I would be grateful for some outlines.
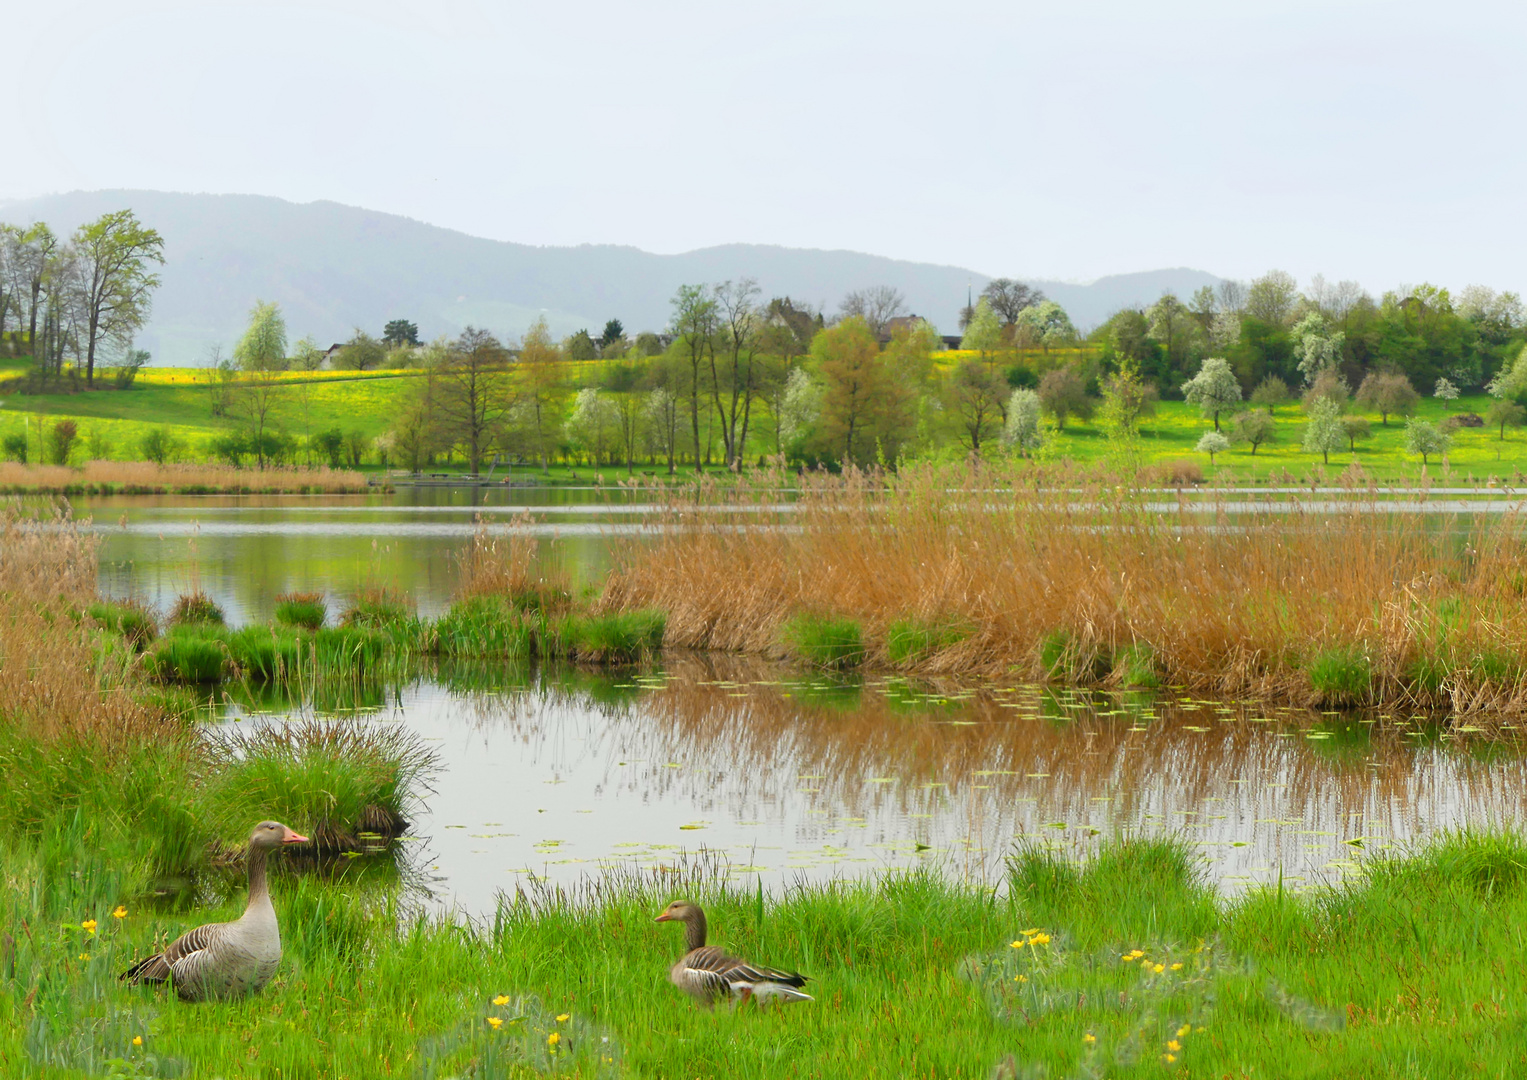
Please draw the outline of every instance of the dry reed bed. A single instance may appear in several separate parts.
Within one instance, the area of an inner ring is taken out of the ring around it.
[[[668,644],[704,649],[778,652],[787,621],[803,613],[857,620],[864,632],[868,663],[938,673],[1126,684],[1146,669],[1161,681],[1212,694],[1316,702],[1402,703],[1459,710],[1527,711],[1527,608],[1527,552],[1516,517],[1418,515],[1361,487],[1315,506],[1228,512],[1226,497],[1210,491],[1170,498],[1129,481],[1000,464],[977,469],[923,466],[892,477],[861,473],[806,476],[795,509],[771,515],[757,508],[778,501],[779,476],[726,487],[702,486],[669,498],[663,530],[655,539],[626,546],[601,602],[611,608],[656,606],[668,613]],[[954,642],[893,666],[885,642],[893,622],[950,628]],[[1337,667],[1336,690],[1310,673],[1321,665]],[[735,505],[736,515],[714,512],[715,505]]]
[[[130,736],[167,735],[177,739],[184,726],[167,722],[134,692],[138,677],[131,656],[126,651],[114,657],[100,653],[93,628],[80,614],[96,598],[97,538],[75,528],[69,518],[57,512],[51,520],[24,516],[13,506],[0,511],[0,715],[37,737],[91,739],[108,746]]]
[[[91,461],[81,467],[0,462],[0,494],[116,494],[301,493],[345,494],[369,491],[366,477],[357,471],[326,468],[275,467],[262,470],[241,469],[226,465],[160,464],[149,462]]]

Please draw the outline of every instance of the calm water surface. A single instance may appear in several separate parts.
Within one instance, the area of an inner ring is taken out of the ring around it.
[[[477,914],[491,909],[496,893],[533,878],[569,882],[608,865],[662,866],[702,847],[725,854],[735,872],[773,884],[856,875],[930,863],[970,881],[997,882],[1001,858],[1020,840],[1080,851],[1119,830],[1183,834],[1202,850],[1212,877],[1227,889],[1280,878],[1294,885],[1339,878],[1361,857],[1455,825],[1522,823],[1527,777],[1517,729],[1444,731],[1427,718],[1388,714],[1322,715],[1184,695],[1087,695],[1020,685],[930,686],[883,679],[844,682],[758,661],[670,654],[659,669],[644,673],[528,672],[508,668],[424,679],[370,703],[366,722],[408,726],[432,747],[442,766],[406,844],[436,903]],[[267,619],[277,592],[321,590],[339,602],[361,584],[379,580],[412,591],[426,615],[449,603],[458,553],[482,516],[497,528],[530,528],[577,579],[595,581],[648,511],[626,492],[557,489],[473,493],[431,490],[354,498],[108,498],[76,501],[101,532],[102,590],[166,606],[196,581],[240,621]],[[272,715],[229,705],[220,723],[270,723],[311,709]]]

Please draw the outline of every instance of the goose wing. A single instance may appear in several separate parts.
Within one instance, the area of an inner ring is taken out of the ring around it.
[[[745,989],[766,985],[776,985],[796,988],[804,985],[808,978],[800,974],[750,963],[714,947],[702,947],[687,954],[680,963],[680,970],[674,974],[684,979],[685,986],[690,992],[712,997],[736,995]]]
[[[118,978],[131,984],[163,982],[173,977],[177,981],[183,981],[205,962],[210,947],[225,931],[227,923],[213,923],[197,927],[183,934],[163,950],[136,963]]]

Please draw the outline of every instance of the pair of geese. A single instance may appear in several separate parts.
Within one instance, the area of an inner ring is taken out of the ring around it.
[[[130,984],[170,982],[184,1001],[240,997],[260,991],[273,975],[282,957],[279,930],[266,879],[268,854],[289,844],[308,842],[308,838],[273,820],[256,825],[248,845],[248,901],[243,915],[234,922],[206,924],[190,930],[161,951],[136,963],[119,977]],[[800,974],[752,964],[706,944],[707,926],[702,908],[686,901],[674,901],[656,918],[658,922],[678,921],[685,926],[687,953],[670,969],[670,981],[706,1008],[721,1000],[785,1003],[813,999],[800,989],[808,979]]]

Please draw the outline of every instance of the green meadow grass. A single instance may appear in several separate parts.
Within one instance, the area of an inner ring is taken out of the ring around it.
[[[800,887],[767,896],[745,881],[678,873],[667,887],[625,876],[574,891],[507,898],[493,919],[470,926],[407,917],[388,886],[278,872],[273,886],[287,953],[280,972],[262,995],[245,1002],[185,1005],[159,990],[120,987],[113,975],[158,941],[206,919],[236,916],[243,892],[207,908],[158,913],[137,901],[130,881],[95,864],[71,876],[65,849],[11,844],[0,851],[0,909],[10,926],[26,922],[0,982],[0,1059],[8,1074],[263,1077],[311,1076],[617,1076],[684,1077],[1517,1076],[1527,1064],[1521,923],[1527,914],[1527,844],[1513,834],[1449,834],[1398,860],[1370,859],[1360,880],[1296,894],[1270,887],[1227,899],[1203,884],[1189,847],[1173,840],[1114,840],[1080,865],[1034,847],[1015,853],[1002,891],[961,886],[929,872]],[[778,1009],[699,1009],[666,982],[667,968],[683,950],[679,932],[652,919],[677,894],[705,904],[716,941],[747,957],[807,972],[815,1001]]]

